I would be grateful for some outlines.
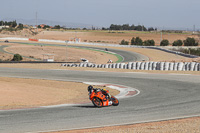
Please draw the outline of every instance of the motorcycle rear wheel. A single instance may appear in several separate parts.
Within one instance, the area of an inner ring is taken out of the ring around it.
[[[111,96],[112,104],[114,106],[118,106],[119,104],[119,103],[118,99],[113,96]]]
[[[101,101],[102,100],[97,97],[96,97],[92,99],[92,103],[95,104],[93,105],[99,108],[103,107],[103,102]]]

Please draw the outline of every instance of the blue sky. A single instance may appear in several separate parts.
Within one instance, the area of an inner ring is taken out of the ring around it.
[[[140,24],[149,27],[176,28],[188,28],[192,29],[195,24],[196,29],[200,29],[200,19],[199,15],[200,9],[200,0],[1,0],[0,13],[0,20],[6,18],[34,19],[37,11],[38,13],[38,19],[43,19],[52,21],[69,22],[79,23],[92,24],[91,25],[108,27],[112,24],[133,24],[137,25]]]

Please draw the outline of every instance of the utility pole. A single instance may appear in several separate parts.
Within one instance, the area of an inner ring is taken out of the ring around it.
[[[66,43],[66,63],[67,61],[67,45],[69,41],[65,41]]]
[[[193,25],[193,33],[195,33],[195,25]]]
[[[37,22],[38,24],[37,19],[37,11],[36,14],[36,24],[37,34],[38,32],[38,25]]]

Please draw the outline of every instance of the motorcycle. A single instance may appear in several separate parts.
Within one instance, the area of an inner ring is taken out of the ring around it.
[[[107,90],[106,91],[106,92],[100,89],[94,89],[89,95],[89,99],[91,100],[94,105],[95,106],[99,108],[107,106],[113,106],[111,105],[116,106],[120,105],[119,104],[119,102],[117,98],[113,96],[112,96],[109,98],[107,94],[110,92]]]

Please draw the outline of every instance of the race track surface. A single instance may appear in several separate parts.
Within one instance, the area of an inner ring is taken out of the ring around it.
[[[141,92],[137,96],[125,99],[120,99],[120,104],[116,107],[94,108],[93,103],[72,106],[68,106],[49,108],[25,109],[20,110],[0,111],[0,133],[12,133],[31,132],[46,131],[65,130],[94,127],[115,125],[139,123],[144,122],[163,120],[180,118],[192,116],[200,116],[200,75],[188,75],[156,74],[134,73],[101,72],[87,71],[52,70],[27,69],[13,68],[0,68],[0,77],[10,77],[31,78],[44,79],[68,81],[73,81],[96,82],[119,84],[132,87],[137,89]]]
[[[123,61],[121,62],[128,62],[141,61],[146,60],[144,61],[149,61],[149,58],[148,57],[141,54],[135,52],[131,52],[122,50],[116,49],[107,48],[108,51],[111,52],[115,53],[119,55],[123,58]],[[48,44],[44,43],[46,44],[40,43],[32,43],[16,42],[8,42],[10,43],[14,43],[28,45],[37,45],[50,46],[65,47],[66,47],[65,45],[57,44]],[[68,45],[67,45],[68,47],[81,48],[93,49],[105,51],[105,48],[107,47],[103,48],[99,47],[85,46]],[[0,46],[0,51],[2,52],[9,53],[5,51],[4,52],[4,48],[8,46],[4,45],[2,46]],[[1,42],[0,40],[0,43],[4,43],[5,42]]]
[[[106,48],[109,50],[107,51],[113,52],[117,54],[122,56],[124,60],[121,62],[128,62],[141,61],[146,60],[144,61],[149,61],[149,58],[148,57],[138,53],[121,50],[117,49]],[[101,50],[105,50],[105,48],[98,47],[84,46],[78,46],[68,45],[71,47],[86,48],[96,49]]]

